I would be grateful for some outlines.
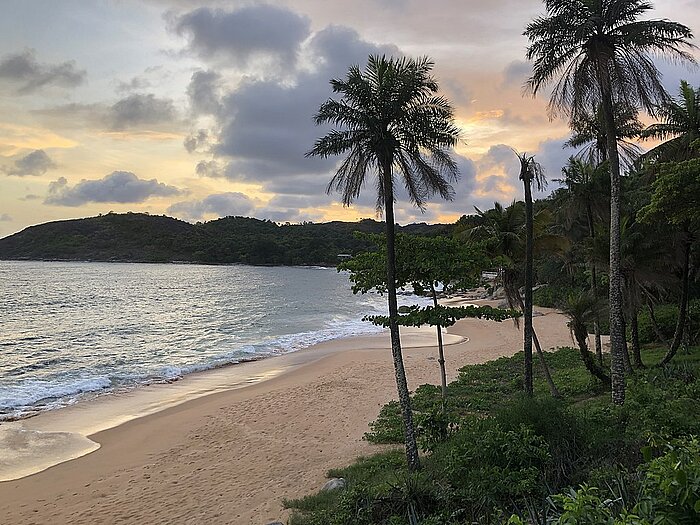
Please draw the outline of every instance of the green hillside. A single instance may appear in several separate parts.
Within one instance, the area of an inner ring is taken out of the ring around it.
[[[0,240],[0,260],[80,260],[146,262],[168,262],[177,261],[219,264],[240,263],[263,265],[336,265],[340,253],[352,254],[370,248],[369,243],[354,236],[355,231],[378,233],[383,231],[384,223],[368,219],[357,222],[342,222],[291,224],[279,225],[273,222],[243,217],[228,217],[204,223],[191,224],[174,218],[137,213],[109,214],[95,217],[51,222],[34,226]],[[398,227],[401,232],[428,235],[445,233],[451,225],[430,225],[422,223]]]

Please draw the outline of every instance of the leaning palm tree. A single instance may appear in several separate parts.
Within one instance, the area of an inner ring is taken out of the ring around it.
[[[346,154],[327,188],[328,193],[335,190],[341,193],[344,205],[349,205],[357,198],[370,173],[376,174],[377,210],[383,210],[386,222],[387,290],[392,353],[399,399],[404,423],[407,461],[411,471],[420,468],[409,395],[401,348],[397,315],[394,209],[394,177],[398,174],[412,203],[423,209],[428,197],[435,194],[450,200],[454,194],[449,182],[457,179],[458,169],[449,152],[459,141],[459,131],[454,123],[453,108],[445,98],[437,95],[438,85],[432,75],[433,62],[427,58],[413,59],[370,56],[364,71],[358,65],[350,66],[345,79],[331,79],[332,90],[340,95],[340,99],[330,99],[321,105],[314,119],[317,125],[329,123],[338,127],[317,141],[307,156],[327,157]]]
[[[620,256],[620,214],[621,198],[620,161],[617,145],[618,134],[615,121],[615,106],[645,110],[654,116],[658,105],[669,98],[660,81],[660,73],[651,59],[651,55],[663,55],[679,61],[695,62],[690,52],[692,31],[684,25],[666,20],[638,20],[653,7],[647,0],[544,0],[547,14],[536,19],[527,26],[524,34],[531,40],[526,52],[528,60],[534,60],[533,73],[527,84],[534,96],[546,85],[554,83],[549,105],[551,117],[564,113],[573,123],[601,107],[611,183],[610,208],[610,258],[609,287],[612,399],[615,404],[623,404],[625,396],[623,349],[625,343]]]
[[[661,105],[658,111],[660,122],[653,124],[641,132],[641,138],[651,138],[665,141],[649,151],[645,156],[646,159],[655,162],[682,161],[699,156],[698,150],[690,145],[700,138],[700,88],[695,89],[684,80],[680,86],[680,95],[678,99],[672,99]]]

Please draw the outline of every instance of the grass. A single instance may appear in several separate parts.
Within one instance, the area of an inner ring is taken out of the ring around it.
[[[563,348],[547,354],[547,362],[564,399],[552,400],[539,368],[535,372],[535,399],[525,399],[521,392],[522,354],[462,368],[457,379],[448,385],[449,417],[440,419],[440,389],[432,385],[421,385],[414,394],[413,401],[424,456],[421,474],[408,474],[402,448],[362,459],[345,468],[329,471],[328,477],[345,477],[347,488],[284,502],[293,512],[290,525],[392,525],[420,523],[428,525],[456,525],[466,523],[504,523],[513,512],[524,517],[527,509],[553,508],[548,496],[583,482],[616,485],[610,479],[623,479],[634,493],[643,459],[640,449],[652,438],[674,439],[700,433],[700,346],[678,354],[671,365],[663,369],[651,367],[662,359],[663,349],[645,348],[642,359],[650,368],[636,372],[629,382],[627,402],[623,408],[611,406],[608,392],[589,375],[575,349]],[[375,443],[403,443],[403,430],[397,402],[387,404],[365,437]]]

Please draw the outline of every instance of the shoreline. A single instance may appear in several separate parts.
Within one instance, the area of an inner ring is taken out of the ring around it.
[[[101,446],[98,442],[91,440],[90,436],[142,417],[146,417],[201,397],[246,387],[275,378],[297,368],[314,362],[330,354],[348,349],[382,349],[388,346],[388,331],[379,333],[336,338],[283,354],[264,356],[188,373],[173,381],[142,385],[123,391],[107,392],[81,400],[74,404],[38,412],[27,417],[0,422],[0,482],[11,481],[32,475],[64,462],[73,460],[98,450]],[[404,336],[411,341],[405,346],[429,346],[434,336],[433,330],[426,328],[403,328]],[[444,346],[464,342],[460,336],[445,334]]]
[[[383,404],[397,397],[387,334],[381,346],[374,343],[361,347],[355,337],[336,340],[290,354],[250,364],[275,363],[312,352],[314,359],[259,382],[198,397],[89,435],[102,446],[92,453],[18,480],[0,482],[0,508],[9,523],[86,523],[105,522],[154,523],[191,522],[263,524],[286,518],[281,499],[299,497],[319,489],[329,468],[346,465],[359,456],[382,450],[361,439]],[[458,368],[520,351],[522,334],[508,321],[501,323],[470,319],[461,321],[446,332],[471,340],[452,344],[447,351],[448,379],[455,379]],[[433,336],[430,346],[414,345],[404,338],[404,354],[410,389],[427,382],[436,384],[439,380]],[[533,320],[545,348],[572,345],[564,316],[542,309],[545,314]]]

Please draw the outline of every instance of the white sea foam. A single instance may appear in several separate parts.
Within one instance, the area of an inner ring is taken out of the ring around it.
[[[0,316],[7,327],[0,334],[4,360],[0,364],[0,419],[12,419],[73,403],[82,398],[180,378],[184,375],[235,363],[293,352],[322,342],[345,337],[377,333],[383,329],[361,320],[364,315],[386,314],[386,297],[374,294],[352,295],[347,276],[326,268],[292,268],[214,267],[159,265],[126,265],[59,263],[11,263],[0,261],[0,273],[9,269],[16,278],[0,291]],[[429,304],[429,299],[401,294],[399,304]]]

